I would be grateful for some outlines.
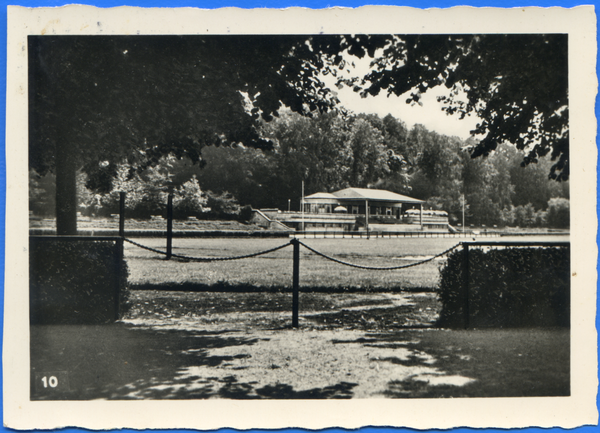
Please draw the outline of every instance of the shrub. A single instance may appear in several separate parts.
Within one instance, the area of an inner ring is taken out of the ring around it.
[[[209,218],[224,219],[238,219],[240,210],[240,207],[235,197],[227,191],[218,194],[211,191],[206,191],[207,201],[207,205],[210,210],[208,213]]]
[[[68,240],[53,238],[44,239],[32,237],[30,241],[30,324],[92,324],[109,323],[115,320],[117,306],[126,306],[127,264],[123,258],[120,263],[121,272],[118,276],[115,240],[100,241]]]
[[[253,215],[253,210],[251,206],[249,205],[245,205],[247,206],[243,206],[240,210],[239,217],[239,221],[245,223],[249,222],[252,219]]]
[[[569,248],[558,247],[540,248],[519,248],[512,248],[484,250],[477,248],[469,249],[469,323],[471,327],[570,326],[570,263]],[[464,280],[463,251],[457,251],[449,256],[445,265],[441,270],[440,295],[442,306],[438,325],[452,328],[464,326],[465,298],[463,282]]]
[[[198,216],[202,214],[207,203],[207,199],[202,192],[195,174],[190,180],[184,183],[179,187],[174,189],[173,194],[173,212],[175,218],[185,218],[191,216]]]

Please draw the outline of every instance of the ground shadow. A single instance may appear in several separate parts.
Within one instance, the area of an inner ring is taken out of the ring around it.
[[[433,299],[428,299],[423,301],[417,306],[413,304],[380,308],[366,307],[360,310],[353,310],[343,309],[334,311],[310,313],[302,315],[305,319],[320,327],[326,327],[331,329],[352,327],[350,328],[355,329],[374,331],[386,331],[400,329],[429,328],[433,327],[437,319],[438,315],[437,300]],[[423,308],[423,305],[427,306],[431,305],[431,308]]]
[[[230,357],[209,356],[209,350],[222,347],[251,345],[259,340],[255,338],[241,338],[228,335],[231,331],[211,332],[176,330],[159,330],[138,328],[122,324],[100,326],[31,326],[31,340],[32,399],[71,399],[118,398],[163,398],[172,397],[169,387],[177,383],[178,371],[189,366],[216,366],[228,361]],[[68,389],[57,387],[53,390],[40,384],[36,377],[45,372],[55,372],[67,372]],[[208,387],[203,391],[193,390],[198,397],[209,396],[212,389]],[[148,391],[151,386],[160,386],[160,390]]]
[[[100,326],[31,326],[31,400],[145,399],[202,399],[209,398],[252,399],[303,399],[352,398],[352,388],[358,384],[344,382],[331,386],[298,391],[286,384],[269,385],[258,388],[256,382],[242,383],[234,376],[220,377],[200,377],[189,374],[190,368],[202,366],[215,367],[226,366],[233,361],[251,357],[247,353],[225,356],[210,355],[210,349],[238,346],[242,348],[260,341],[256,338],[233,337],[234,330],[214,332],[179,330],[165,330],[144,328],[123,324]],[[48,377],[58,378],[58,386],[48,386]]]
[[[429,373],[411,375],[402,380],[391,380],[382,395],[391,398],[500,397],[570,396],[570,337],[568,328],[522,328],[517,329],[453,330],[419,330],[390,333],[369,333],[366,337],[351,341],[336,340],[335,344],[355,344],[382,349],[404,349],[405,356],[380,358],[378,362],[398,365],[434,369]]]

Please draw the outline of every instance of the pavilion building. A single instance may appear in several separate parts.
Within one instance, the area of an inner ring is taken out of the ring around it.
[[[283,212],[277,209],[262,209],[256,213],[255,223],[261,220],[275,222],[297,230],[310,231],[333,230],[356,231],[364,230],[381,231],[408,231],[432,229],[443,230],[449,230],[447,212],[441,211],[423,210],[424,201],[385,190],[365,188],[346,188],[332,193],[320,192],[302,198],[300,212]]]

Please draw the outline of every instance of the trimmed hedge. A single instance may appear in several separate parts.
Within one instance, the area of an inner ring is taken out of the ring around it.
[[[30,237],[30,324],[100,324],[114,322],[118,317],[119,311],[125,303],[128,270],[125,260],[117,254],[116,240],[68,240],[57,238]]]
[[[470,327],[514,327],[553,326],[568,327],[570,323],[570,249],[564,247],[510,248],[485,250],[471,247],[469,251],[469,294],[468,303]],[[459,250],[450,255],[445,265],[441,270],[440,295],[442,306],[438,326],[453,328],[465,326],[464,259],[464,252]]]

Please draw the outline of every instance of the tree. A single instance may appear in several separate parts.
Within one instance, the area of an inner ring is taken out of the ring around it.
[[[471,157],[489,155],[501,142],[509,142],[526,152],[523,162],[528,165],[549,154],[554,162],[550,171],[550,178],[567,181],[569,174],[568,88],[568,42],[566,34],[508,35],[485,35],[404,35],[372,40],[376,47],[370,47],[373,54],[372,71],[362,78],[341,78],[338,83],[350,85],[363,96],[377,95],[383,90],[396,96],[407,95],[407,103],[421,103],[421,96],[431,88],[442,85],[449,89],[449,94],[439,99],[448,114],[458,114],[461,118],[475,114],[481,121],[472,133],[483,137],[472,149]],[[357,35],[355,44],[360,46],[362,39]]]
[[[383,143],[383,137],[380,131],[372,126],[370,122],[362,118],[357,118],[351,123],[350,130],[350,135],[348,144],[351,156],[350,169],[348,175],[348,184],[355,187],[366,187],[377,180],[384,174],[389,171],[385,149]]]
[[[417,124],[411,130],[408,135],[407,149],[409,153],[412,190],[415,196],[428,201],[429,206],[448,211],[452,221],[456,220],[458,214],[463,212],[459,202],[463,192],[463,155],[462,148],[464,143],[458,139],[428,131],[423,125]]]
[[[102,189],[108,191],[120,163],[127,163],[136,171],[157,164],[161,156],[171,154],[179,158],[186,157],[195,163],[200,162],[203,147],[210,145],[229,145],[242,142],[247,146],[267,149],[271,144],[260,136],[257,126],[258,119],[271,120],[284,105],[299,113],[308,114],[316,110],[324,111],[334,106],[338,99],[318,78],[319,72],[331,70],[329,58],[340,52],[344,38],[336,36],[242,36],[45,36],[29,38],[30,135],[29,164],[40,176],[52,171],[56,176],[57,234],[76,234],[76,173],[80,168],[94,178],[99,171],[104,173]]]
[[[406,159],[407,155],[407,144],[408,130],[405,122],[397,119],[390,114],[388,114],[383,118],[384,130],[384,142],[387,148],[393,150],[396,154],[403,155]]]
[[[211,191],[207,191],[207,205],[210,210],[210,212],[214,217],[221,218],[228,218],[237,217],[240,211],[240,207],[236,199],[229,192],[225,192],[218,194],[212,193]]]
[[[570,225],[570,205],[568,200],[563,198],[558,197],[550,199],[548,204],[547,219],[548,225],[552,227],[561,228],[568,228]]]
[[[197,179],[194,175],[191,179],[185,182],[180,186],[173,189],[173,210],[175,214],[181,217],[196,216],[204,211],[204,207],[208,204],[208,199],[203,192],[200,187]]]
[[[231,193],[241,205],[251,205],[256,208],[272,206],[267,188],[271,181],[273,174],[278,171],[272,158],[267,157],[266,152],[259,149],[241,147],[207,147],[203,152],[203,159],[206,163],[201,170],[196,166],[187,167],[196,171],[199,183],[203,190],[209,190],[216,194],[221,194],[227,192]]]
[[[98,213],[105,215],[118,213],[120,196],[120,192],[126,192],[125,208],[129,217],[138,217],[147,218],[153,215],[162,215],[166,207],[168,192],[171,185],[169,172],[167,168],[160,164],[154,167],[150,167],[140,173],[136,172],[127,164],[122,164],[117,167],[110,191],[103,194],[98,194],[92,206],[98,205]]]
[[[345,181],[351,156],[347,144],[349,132],[345,121],[334,112],[322,114],[314,113],[310,119],[291,112],[285,112],[277,119],[264,126],[264,134],[274,142],[274,150],[265,152],[266,157],[273,163],[274,171],[263,186],[269,190],[272,203],[281,208],[287,207],[288,199],[293,199],[294,205],[298,205],[301,194],[301,183],[305,181],[305,192],[309,194],[313,192],[339,189]]]
[[[548,156],[539,159],[537,163],[521,167],[519,163],[522,158],[522,153],[512,148],[503,147],[503,149],[513,161],[509,169],[510,173],[511,182],[514,186],[514,192],[512,201],[515,206],[524,205],[531,202],[536,210],[546,210],[549,200],[554,197],[569,197],[569,181],[559,183],[548,179],[548,172],[552,164]]]

